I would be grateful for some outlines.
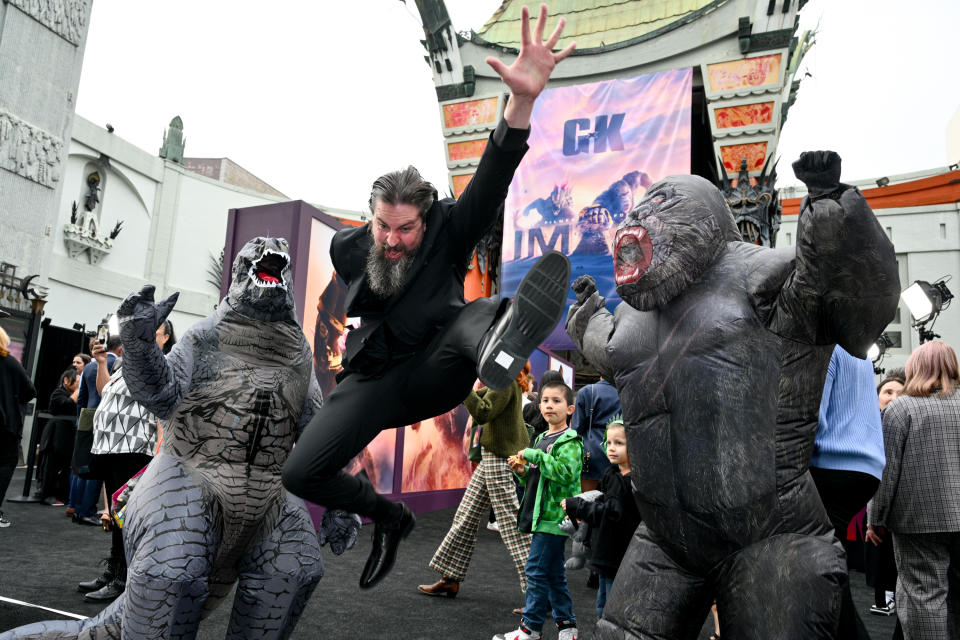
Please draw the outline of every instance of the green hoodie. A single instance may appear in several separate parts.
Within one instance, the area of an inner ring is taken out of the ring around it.
[[[531,531],[561,535],[568,535],[558,527],[566,516],[560,504],[561,500],[579,494],[583,455],[583,447],[582,438],[571,428],[567,428],[559,437],[548,454],[536,448],[525,448],[523,456],[530,463],[538,465],[540,477],[536,491]],[[535,445],[549,432],[545,432],[536,437]],[[526,473],[519,478],[526,485]]]

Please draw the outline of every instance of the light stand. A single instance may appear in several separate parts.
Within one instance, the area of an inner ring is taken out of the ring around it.
[[[909,309],[914,321],[912,326],[918,330],[920,344],[942,336],[933,332],[932,328],[941,311],[949,307],[950,302],[954,297],[945,284],[948,278],[942,278],[932,284],[926,281],[915,281],[912,285],[902,292],[901,297]]]

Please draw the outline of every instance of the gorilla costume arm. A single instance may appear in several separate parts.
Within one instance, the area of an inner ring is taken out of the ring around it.
[[[860,191],[855,187],[839,183],[840,157],[832,151],[804,152],[794,164],[796,176],[807,184],[809,193],[803,200],[798,223],[795,270],[780,291],[769,318],[769,328],[780,336],[809,344],[824,345],[838,344],[856,357],[864,358],[867,349],[893,318],[900,290],[899,278],[894,248]]]

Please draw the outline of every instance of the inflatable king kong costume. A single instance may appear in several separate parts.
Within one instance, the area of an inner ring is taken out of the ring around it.
[[[235,260],[230,291],[214,313],[192,326],[165,359],[153,334],[173,308],[178,294],[154,304],[152,285],[126,298],[118,312],[124,349],[124,377],[135,398],[164,421],[164,445],[140,479],[128,503],[123,535],[129,567],[125,593],[93,619],[36,623],[0,635],[1,639],[24,638],[99,640],[107,638],[194,638],[201,619],[218,605],[238,582],[226,638],[288,638],[323,572],[317,532],[303,502],[285,491],[280,480],[281,468],[300,432],[320,405],[321,397],[313,372],[311,351],[296,318],[287,241],[258,237],[245,245]],[[334,513],[321,524],[321,541],[330,530],[344,531],[353,538],[345,543],[327,536],[335,553],[354,542],[360,520]],[[342,528],[338,516],[356,526]]]
[[[568,314],[567,331],[590,362],[619,389],[626,426],[634,489],[643,520],[623,561],[596,633],[599,638],[695,639],[714,598],[717,602],[722,635],[740,640],[833,638],[839,614],[841,585],[846,578],[845,559],[808,471],[817,423],[821,391],[834,343],[860,358],[894,316],[900,289],[894,250],[858,189],[840,183],[840,158],[834,152],[804,152],[793,169],[810,190],[802,205],[795,248],[771,249],[743,242],[721,193],[707,181],[695,176],[672,176],[655,183],[620,226],[615,237],[615,277],[622,302],[611,315],[588,275],[574,281],[577,302]]]

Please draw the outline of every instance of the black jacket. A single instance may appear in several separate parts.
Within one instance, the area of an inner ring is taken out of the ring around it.
[[[54,453],[65,456],[70,456],[74,447],[75,435],[77,404],[72,398],[69,392],[61,385],[52,392],[49,405],[49,411],[55,418],[49,420],[44,429],[40,444],[41,451]]]
[[[623,476],[617,466],[609,466],[600,480],[599,489],[603,495],[590,503],[577,497],[567,498],[566,502],[568,515],[584,521],[591,526],[590,544],[591,548],[590,564],[604,577],[614,578],[633,535],[642,520],[632,492],[630,476]]]
[[[527,149],[526,140],[530,130],[510,129],[502,120],[489,140],[475,175],[458,200],[448,198],[437,201],[427,213],[425,234],[407,276],[405,287],[401,292],[386,300],[377,297],[369,288],[365,274],[365,262],[373,242],[370,233],[370,224],[337,232],[332,240],[330,252],[334,268],[347,284],[346,312],[348,317],[361,317],[361,327],[348,332],[344,357],[344,370],[371,373],[382,371],[399,355],[412,354],[427,343],[464,305],[464,281],[470,256],[474,247],[495,221],[515,171]]]
[[[29,402],[36,397],[36,391],[33,384],[20,363],[13,355],[0,356],[0,428],[17,435],[22,434],[23,422],[21,406]]]

